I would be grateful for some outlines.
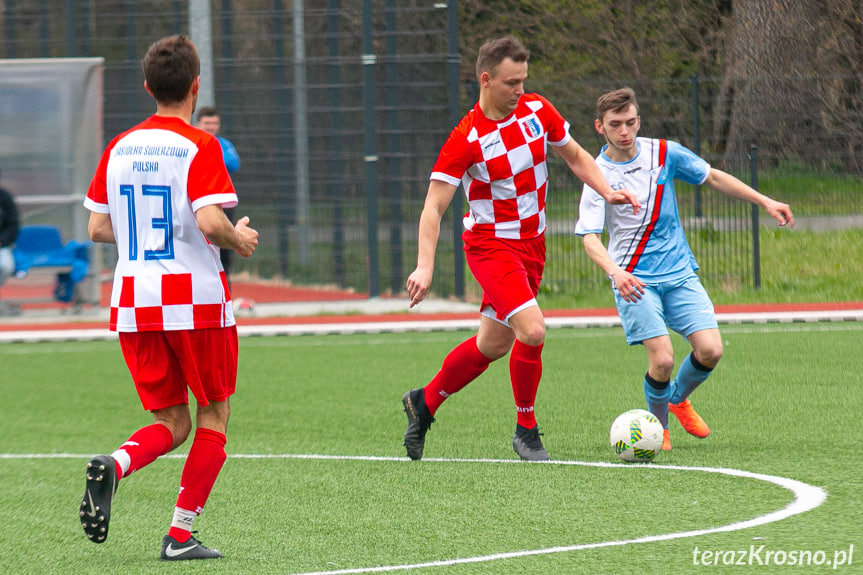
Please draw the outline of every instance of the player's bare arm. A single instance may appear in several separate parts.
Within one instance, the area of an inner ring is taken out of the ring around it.
[[[417,267],[407,278],[406,288],[411,301],[409,307],[413,307],[425,298],[430,287],[433,276],[435,254],[440,232],[440,222],[453,197],[457,187],[439,180],[431,180],[419,222]]]
[[[223,249],[232,249],[243,257],[251,257],[258,244],[258,232],[248,226],[249,220],[247,216],[239,219],[236,225],[231,224],[220,205],[209,205],[203,207],[196,212],[196,217],[199,229],[213,243]]]
[[[786,226],[793,227],[794,223],[792,212],[789,205],[775,200],[758,192],[734,176],[712,167],[705,183],[709,186],[731,197],[761,206],[769,215],[777,220],[780,226]]]
[[[587,254],[612,280],[620,295],[627,301],[633,303],[641,299],[645,285],[642,281],[616,264],[610,256],[599,235],[594,233],[583,235],[583,243]]]
[[[95,242],[108,243],[116,243],[116,239],[114,235],[113,226],[109,214],[91,212],[89,217],[88,228],[88,233],[91,240]]]
[[[586,184],[595,190],[610,204],[631,204],[636,215],[640,210],[641,206],[635,193],[625,189],[617,190],[612,189],[593,159],[575,140],[571,139],[563,146],[553,147],[557,154],[566,162],[573,174]]]

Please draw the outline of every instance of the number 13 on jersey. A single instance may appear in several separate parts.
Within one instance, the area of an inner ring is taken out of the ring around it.
[[[143,185],[140,187],[141,201],[147,202],[147,214],[157,214],[146,222],[141,222],[148,227],[141,231],[146,239],[152,237],[151,231],[164,233],[164,241],[160,243],[162,249],[143,249],[144,260],[174,259],[172,204],[170,186]],[[120,185],[120,196],[126,199],[128,228],[129,260],[138,260],[139,232],[136,205],[138,201],[135,188],[131,185]]]

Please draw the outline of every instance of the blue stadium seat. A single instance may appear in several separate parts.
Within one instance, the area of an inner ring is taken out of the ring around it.
[[[63,244],[59,229],[53,226],[41,225],[31,225],[20,228],[13,253],[15,261],[15,268],[17,277],[24,277],[33,267],[45,267],[64,268],[57,275],[57,284],[54,295],[58,301],[69,302],[73,300],[75,292],[75,286],[86,277],[89,267],[89,254],[90,242],[81,242],[73,240]]]

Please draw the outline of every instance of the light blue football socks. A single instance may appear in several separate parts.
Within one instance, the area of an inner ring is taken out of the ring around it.
[[[668,426],[668,405],[671,395],[671,389],[668,381],[661,382],[656,380],[646,373],[645,378],[643,383],[645,399],[647,404],[648,410],[658,418],[665,430]]]
[[[670,402],[676,405],[686,400],[696,388],[708,378],[712,370],[699,363],[691,352],[681,364],[676,377],[669,390]]]

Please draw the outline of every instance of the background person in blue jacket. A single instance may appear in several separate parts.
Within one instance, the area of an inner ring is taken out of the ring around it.
[[[240,169],[240,157],[234,145],[226,138],[219,134],[221,124],[218,110],[215,107],[207,106],[201,108],[197,114],[197,127],[217,137],[222,149],[224,161],[227,169],[231,176]],[[227,278],[230,284],[230,270],[232,262],[232,250],[221,250],[220,257]],[[224,210],[230,221],[235,224],[233,211],[233,207]]]

